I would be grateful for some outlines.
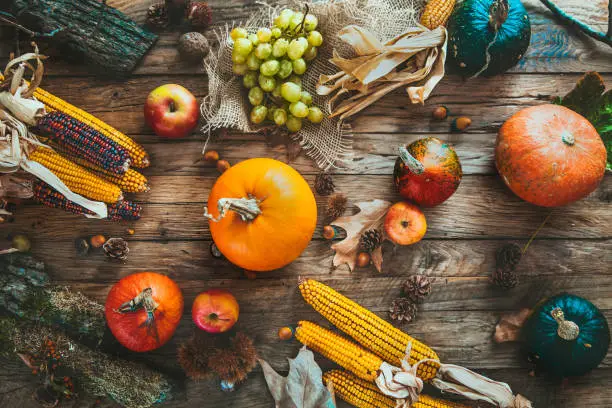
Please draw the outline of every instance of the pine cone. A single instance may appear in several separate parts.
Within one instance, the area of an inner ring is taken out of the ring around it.
[[[118,260],[125,261],[129,252],[128,242],[121,238],[109,238],[103,246],[105,253],[109,258]]]
[[[410,323],[416,318],[417,308],[416,304],[409,299],[405,298],[398,298],[392,301],[392,305],[389,311],[390,317],[392,320],[397,321],[401,323]]]
[[[147,13],[146,22],[147,26],[153,29],[165,29],[169,24],[168,7],[163,3],[159,3],[150,6]]]
[[[332,194],[335,190],[335,186],[332,178],[330,174],[326,172],[320,172],[315,179],[315,191],[320,195],[327,195]]]
[[[204,2],[192,2],[187,8],[186,17],[192,28],[201,29],[205,29],[209,27],[212,22],[212,10],[208,3]]]
[[[328,199],[325,215],[327,220],[332,221],[342,216],[346,210],[348,200],[343,193],[333,193]]]
[[[369,252],[373,251],[381,245],[383,240],[383,236],[380,230],[375,229],[371,229],[364,232],[360,237],[360,248],[364,251]]]
[[[493,282],[498,286],[504,289],[511,289],[518,285],[518,277],[516,271],[516,269],[522,257],[522,250],[517,244],[513,243],[505,245],[498,249],[496,256],[496,269],[493,275]]]
[[[420,302],[427,296],[431,293],[431,280],[427,276],[423,275],[411,275],[404,283],[402,289],[403,295],[409,299],[413,302]]]

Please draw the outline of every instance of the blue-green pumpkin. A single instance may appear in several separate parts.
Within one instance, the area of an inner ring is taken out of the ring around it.
[[[518,63],[525,53],[530,43],[531,30],[529,16],[520,0],[463,0],[454,10],[448,22],[448,30],[449,36],[448,53],[452,62],[460,73],[466,76],[474,76],[478,75],[491,76],[504,72]]]
[[[579,376],[588,372],[599,365],[606,355],[610,342],[610,330],[606,319],[599,309],[586,299],[570,294],[561,294],[541,302],[533,311],[523,328],[523,333],[528,351],[534,354],[538,363],[550,374],[560,377]]]

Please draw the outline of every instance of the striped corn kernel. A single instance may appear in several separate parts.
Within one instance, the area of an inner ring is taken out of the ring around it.
[[[131,159],[131,165],[138,168],[143,168],[148,167],[150,163],[149,158],[144,148],[129,137],[121,132],[92,115],[38,87],[34,92],[34,96],[45,105],[48,112],[57,111],[62,112],[74,118],[91,127],[115,142],[125,149],[128,152]]]
[[[37,128],[51,141],[69,154],[82,158],[96,166],[112,173],[121,175],[126,172],[130,164],[130,157],[126,150],[115,142],[96,130],[64,113],[57,111],[46,114],[38,121]]]
[[[308,347],[353,373],[364,380],[373,381],[378,377],[378,371],[383,361],[377,356],[348,340],[326,329],[308,321],[300,321],[295,332],[296,339]]]
[[[432,349],[398,329],[362,306],[340,294],[328,286],[311,279],[305,279],[300,282],[299,287],[303,297],[314,309],[338,328],[350,336],[363,346],[394,366],[400,366],[406,352],[409,343],[411,343],[411,349],[409,361],[412,366],[422,359],[433,359],[438,360],[438,356]],[[424,362],[418,366],[417,375],[424,380],[432,379],[438,371],[439,364],[435,362]]]
[[[445,26],[454,8],[456,0],[430,0],[425,6],[420,22],[421,24],[431,30],[432,30],[440,26]]]
[[[46,206],[53,208],[60,208],[75,214],[82,214],[93,215],[93,212],[69,200],[63,195],[41,180],[37,180],[33,187],[34,197],[36,201]],[[107,208],[108,214],[106,219],[113,221],[135,221],[141,219],[141,206],[123,199],[120,203],[107,204]]]
[[[323,380],[325,384],[331,381],[335,394],[342,399],[358,408],[396,408],[396,400],[383,394],[374,383],[363,380],[348,372],[341,370],[333,370],[323,374]],[[418,401],[412,404],[410,408],[470,408],[463,404],[455,402],[447,401],[421,394]]]
[[[119,187],[107,181],[102,179],[80,166],[72,162],[53,150],[43,147],[38,147],[29,155],[29,159],[42,165],[48,169],[54,174],[72,191],[93,200],[108,203],[115,203],[124,199]]]
[[[87,161],[77,157],[68,155],[67,157],[73,162],[86,168],[102,178],[120,187],[123,192],[132,193],[137,193],[148,192],[150,189],[147,178],[136,170],[130,168],[122,175],[116,175],[91,164]]]

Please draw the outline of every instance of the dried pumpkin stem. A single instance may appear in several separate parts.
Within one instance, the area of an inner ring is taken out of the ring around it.
[[[233,211],[239,214],[242,220],[246,222],[254,220],[261,212],[259,205],[261,201],[251,196],[248,198],[222,198],[218,200],[217,205],[219,213],[219,217],[215,217],[208,212],[207,208],[205,208],[204,216],[214,222],[218,222],[224,218],[227,215],[228,211]]]
[[[408,152],[408,150],[403,146],[399,146],[399,155],[402,161],[408,168],[411,172],[417,175],[422,174],[425,170],[424,165]]]

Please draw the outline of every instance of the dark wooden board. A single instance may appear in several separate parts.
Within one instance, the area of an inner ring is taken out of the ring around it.
[[[167,82],[185,85],[200,99],[206,95],[207,81],[201,66],[181,62],[176,51],[177,29],[161,33],[159,41],[131,77],[122,79],[93,76],[87,68],[68,64],[53,50],[40,43],[51,56],[42,87],[104,119],[142,143],[151,156],[152,166],[144,171],[152,184],[152,192],[133,196],[144,208],[144,219],[133,223],[111,223],[87,219],[29,203],[20,207],[13,222],[0,225],[0,234],[26,233],[32,238],[34,254],[46,262],[55,283],[69,286],[103,302],[112,284],[131,273],[147,270],[168,274],[182,287],[187,310],[173,340],[155,352],[135,355],[117,347],[118,354],[151,364],[181,378],[175,358],[177,345],[192,332],[190,304],[200,291],[214,287],[228,288],[237,296],[242,310],[238,326],[253,336],[260,355],[282,373],[288,370],[287,358],[294,357],[300,346],[296,341],[282,342],[275,335],[279,327],[305,319],[327,324],[303,301],[296,287],[299,275],[323,280],[384,318],[405,277],[420,272],[435,279],[431,296],[420,306],[417,321],[401,328],[436,349],[445,362],[463,365],[510,384],[514,390],[530,398],[537,408],[612,407],[612,354],[608,354],[601,367],[585,377],[560,382],[544,377],[531,377],[519,343],[495,345],[491,338],[497,318],[504,313],[533,305],[542,298],[565,290],[591,299],[612,320],[612,177],[608,174],[599,189],[582,201],[555,210],[520,263],[520,286],[505,293],[490,284],[497,248],[511,241],[523,245],[551,210],[532,206],[514,196],[496,174],[493,151],[498,127],[512,114],[525,107],[540,104],[569,91],[584,71],[597,69],[612,84],[612,53],[609,48],[558,24],[538,0],[524,0],[533,26],[532,45],[521,63],[505,75],[466,81],[453,75],[445,77],[425,106],[409,105],[404,90],[390,95],[352,119],[354,158],[333,173],[336,186],[350,198],[349,212],[356,212],[356,202],[377,198],[398,201],[391,177],[397,146],[428,135],[452,142],[461,158],[465,178],[456,194],[445,204],[426,211],[428,230],[425,240],[412,246],[395,248],[385,243],[384,274],[367,267],[350,273],[346,265],[333,269],[331,244],[320,237],[326,199],[318,196],[319,220],[315,237],[300,258],[285,268],[249,279],[241,269],[209,255],[210,233],[202,211],[218,172],[200,158],[204,136],[197,132],[182,140],[158,139],[142,120],[143,101],[152,89]],[[216,382],[184,381],[185,390],[167,407],[226,407],[265,408],[274,406],[259,368],[234,394],[221,393]],[[251,157],[271,157],[287,162],[285,145],[269,146],[261,135],[230,132],[210,145],[233,164]],[[17,361],[3,361],[0,371],[0,406],[32,408],[33,375]],[[76,255],[73,242],[78,237],[96,234],[127,237],[131,250],[126,264],[109,262],[99,250],[83,258]],[[607,22],[607,1],[557,0],[568,13],[603,30]],[[216,26],[242,20],[260,6],[253,0],[211,1]],[[444,104],[454,116],[467,115],[474,121],[466,133],[450,133],[450,120],[440,122],[430,119],[431,107]],[[158,0],[108,0],[141,23],[149,6]],[[291,163],[312,186],[319,169],[303,154]],[[12,30],[4,29],[0,35],[0,57],[16,47],[11,38]],[[95,402],[82,399],[69,406],[90,407]],[[324,370],[334,365],[316,356]],[[112,407],[107,399],[97,406]]]

